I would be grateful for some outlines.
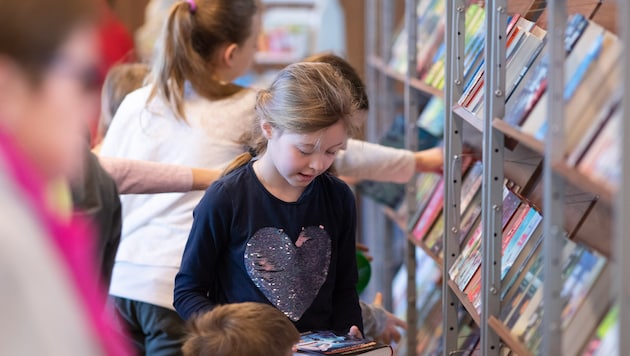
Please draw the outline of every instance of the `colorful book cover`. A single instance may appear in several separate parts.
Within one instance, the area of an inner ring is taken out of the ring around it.
[[[418,221],[412,232],[412,234],[417,241],[422,241],[439,214],[441,214],[444,200],[444,180],[441,179],[423,213],[418,220]]]

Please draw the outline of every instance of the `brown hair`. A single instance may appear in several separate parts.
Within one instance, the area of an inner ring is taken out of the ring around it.
[[[67,39],[71,32],[83,24],[94,23],[96,12],[96,6],[93,0],[61,0],[53,1],[45,0],[11,1],[0,1],[0,55],[5,55],[12,59],[24,69],[29,79],[35,82],[39,81],[46,68],[55,57],[59,48]]]
[[[98,126],[98,133],[99,137],[103,137],[107,131],[116,112],[126,95],[142,86],[149,72],[149,67],[143,63],[121,63],[110,68],[106,76],[103,84],[101,102],[101,113]]]
[[[280,71],[269,88],[258,93],[255,108],[258,121],[265,121],[278,130],[302,134],[315,132],[333,125],[339,121],[343,122],[350,136],[358,131],[359,123],[354,120],[352,115],[356,109],[349,81],[342,77],[340,72],[331,65],[326,63],[304,62],[290,65]],[[224,175],[252,160],[252,152],[247,152],[237,157],[224,171]],[[257,134],[258,141],[253,145],[253,154],[261,154],[266,148],[266,141],[261,133]],[[260,129],[257,124],[256,130]]]
[[[254,356],[263,354],[273,356],[286,356],[294,345],[299,341],[299,333],[295,327],[284,314],[274,307],[267,304],[248,302],[217,306],[212,310],[197,317],[190,322],[188,335],[182,347],[182,351],[185,356],[199,356],[203,355],[224,356]]]
[[[225,44],[242,44],[251,35],[253,18],[257,12],[257,0],[195,0],[196,8],[192,8],[190,3],[183,1],[176,2],[172,7],[157,47],[152,70],[153,86],[150,97],[160,96],[166,101],[177,116],[185,120],[183,105],[184,85],[188,81],[197,93],[209,99],[221,99],[232,95],[243,88],[235,84],[221,82],[214,77],[213,64],[218,49]]]
[[[369,110],[369,102],[365,85],[360,76],[351,64],[344,59],[332,53],[324,53],[320,54],[315,54],[304,59],[305,62],[316,62],[327,63],[331,65],[340,72],[343,77],[351,83],[351,89],[357,109],[366,111]]]

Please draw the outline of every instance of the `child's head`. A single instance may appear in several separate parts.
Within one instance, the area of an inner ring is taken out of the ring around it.
[[[81,0],[63,0],[55,1],[34,0],[30,1],[0,1],[0,132],[18,142],[24,154],[45,179],[62,176],[70,177],[78,173],[83,159],[87,123],[98,108],[98,78],[99,56],[95,24],[96,5],[93,1]]]
[[[164,98],[179,117],[184,118],[182,103],[185,83],[189,82],[198,94],[209,99],[220,99],[236,93],[241,88],[230,83],[243,73],[251,65],[256,49],[257,39],[261,24],[257,0],[189,0],[176,2],[172,7],[156,48],[152,76],[155,80],[152,95],[158,95]]]
[[[98,127],[98,137],[103,138],[109,127],[116,111],[122,102],[126,95],[142,86],[149,72],[148,66],[143,63],[122,63],[111,67],[105,78],[102,91],[101,106],[101,114]]]
[[[269,157],[280,174],[293,186],[305,186],[315,177],[330,168],[337,152],[344,147],[348,137],[357,131],[361,123],[354,115],[356,108],[349,82],[331,65],[324,63],[304,63],[291,64],[281,71],[268,89],[259,92],[255,107],[263,137],[266,141],[266,149],[263,145],[259,150]]]
[[[189,333],[182,347],[183,355],[188,356],[213,355],[218,356],[251,356],[264,354],[274,356],[283,356],[292,355],[292,346],[299,341],[299,334],[296,328],[282,312],[272,306],[266,304],[250,302],[220,305],[212,310],[197,317],[189,325]]]
[[[337,70],[338,70],[343,77],[350,82],[352,93],[353,94],[357,110],[364,111],[369,110],[369,103],[365,85],[361,78],[352,65],[342,58],[331,53],[325,53],[321,54],[315,54],[304,59],[305,62],[316,62],[327,63],[333,66]]]

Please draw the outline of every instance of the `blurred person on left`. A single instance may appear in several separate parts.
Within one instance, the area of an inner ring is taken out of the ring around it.
[[[91,228],[84,222],[75,218],[61,216],[46,194],[47,188],[56,181],[80,177],[84,160],[87,121],[98,108],[98,51],[96,47],[95,6],[90,0],[29,1],[0,1],[0,197],[0,316],[0,355],[127,355],[129,349],[111,325],[111,319],[104,312],[105,295],[99,287],[97,274],[93,261]]]

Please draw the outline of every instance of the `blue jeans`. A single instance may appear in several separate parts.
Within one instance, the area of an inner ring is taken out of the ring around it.
[[[122,324],[123,330],[134,347],[138,355],[163,356],[173,356],[182,354],[181,349],[186,332],[185,323],[175,311],[147,303],[111,296],[116,312]]]

